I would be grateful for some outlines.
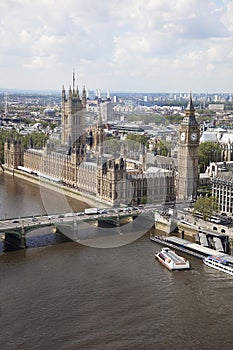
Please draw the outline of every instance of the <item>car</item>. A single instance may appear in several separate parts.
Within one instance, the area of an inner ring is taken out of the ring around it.
[[[39,220],[35,217],[34,216],[31,220],[33,221],[31,222],[35,222]]]
[[[104,209],[100,211],[100,214],[107,214],[107,210],[105,209]]]
[[[67,217],[73,217],[74,215],[74,213],[72,212],[70,213],[65,213],[64,216]]]
[[[19,223],[20,221],[16,219],[12,220],[12,223]]]
[[[48,220],[54,219],[55,217],[51,215],[49,215],[48,218]]]

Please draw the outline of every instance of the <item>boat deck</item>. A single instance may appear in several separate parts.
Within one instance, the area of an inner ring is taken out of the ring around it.
[[[202,259],[207,256],[211,255],[222,256],[226,255],[226,254],[200,245],[174,236],[167,236],[169,237],[161,236],[152,236],[151,235],[150,240],[155,242],[183,252],[197,257]]]
[[[176,253],[170,250],[168,251],[166,251],[166,256],[168,256],[175,264],[177,263],[181,263],[185,261],[180,257],[181,256],[176,255]]]

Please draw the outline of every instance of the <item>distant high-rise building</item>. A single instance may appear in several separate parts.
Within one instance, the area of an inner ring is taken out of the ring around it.
[[[87,89],[86,91],[86,95],[87,99],[94,100],[96,97],[96,93],[94,91]]]
[[[101,91],[102,90],[98,89],[96,91],[96,97],[100,99],[101,97]]]
[[[119,97],[117,96],[113,96],[113,101],[114,103],[118,103],[119,99]]]
[[[100,104],[100,110],[103,122],[112,121],[114,120],[114,113],[113,106],[111,102],[112,101],[106,101]]]
[[[4,100],[5,104],[4,109],[4,113],[5,117],[8,116],[8,94],[6,91],[4,94]]]

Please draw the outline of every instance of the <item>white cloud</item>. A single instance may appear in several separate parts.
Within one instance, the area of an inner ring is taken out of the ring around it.
[[[23,67],[28,68],[32,70],[39,70],[39,71],[43,70],[47,71],[46,70],[50,69],[56,65],[57,66],[58,61],[56,55],[48,55],[44,56],[33,56],[30,60],[30,62],[23,64]]]
[[[0,23],[0,72],[2,87],[47,88],[58,89],[71,78],[73,67],[77,70],[81,84],[86,84],[93,89],[97,87],[114,90],[169,91],[199,90],[204,91],[232,91],[232,70],[231,66],[233,51],[233,3],[229,0],[147,0],[104,0],[100,2],[75,0],[42,0],[35,2],[28,0],[11,0],[0,3],[1,18]],[[39,79],[44,75],[45,79]]]

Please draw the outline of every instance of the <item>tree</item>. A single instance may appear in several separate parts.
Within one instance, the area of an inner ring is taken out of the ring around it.
[[[218,207],[216,198],[212,196],[208,197],[198,197],[195,204],[193,213],[194,215],[198,212],[202,214],[205,221],[211,217],[214,212],[218,210]]]
[[[140,113],[142,114],[136,114],[128,115],[127,120],[128,118],[128,122],[134,123],[135,122],[142,122],[144,125],[147,124],[151,123],[159,125],[168,125],[169,123],[166,117],[162,116],[155,112],[154,114],[153,112],[149,114]]]
[[[9,139],[17,137],[17,132],[14,130],[10,130],[12,131],[1,131],[0,136],[0,162],[4,163],[4,144],[8,137]]]
[[[36,148],[42,148],[48,138],[48,135],[39,133],[32,133],[24,136],[19,134],[16,130],[13,130],[9,131],[1,131],[0,136],[0,162],[4,163],[4,144],[5,140],[10,139],[10,140],[14,139],[21,140],[23,143],[24,149],[34,146],[32,147]]]
[[[140,144],[147,145],[149,139],[150,138],[146,135],[137,134],[129,133],[126,138],[128,140],[134,141]]]
[[[157,140],[154,145],[153,150],[155,155],[168,156],[170,147],[168,143],[166,141],[158,140]]]
[[[221,160],[221,148],[219,144],[214,142],[204,142],[199,145],[199,159],[200,171],[203,172],[204,172],[206,168],[210,163],[210,162],[219,161]]]
[[[39,133],[30,133],[30,134],[23,136],[24,137],[22,139],[25,150],[27,148],[33,147],[36,148],[42,148],[45,144],[48,138],[48,136],[47,134]]]
[[[117,154],[120,154],[121,149],[121,145],[119,140],[117,138],[113,137],[109,137],[105,142],[104,140],[102,147],[103,145],[103,152],[106,153],[113,154],[111,155],[117,156]]]

